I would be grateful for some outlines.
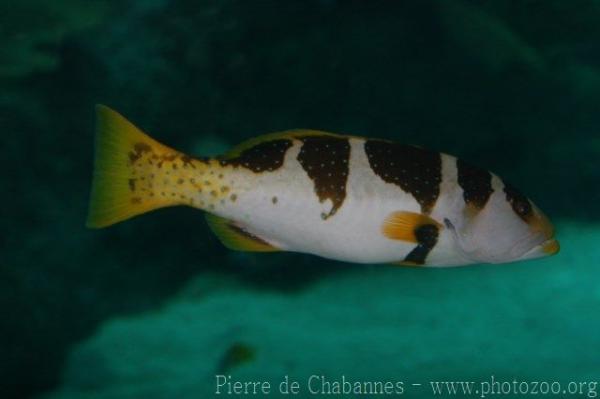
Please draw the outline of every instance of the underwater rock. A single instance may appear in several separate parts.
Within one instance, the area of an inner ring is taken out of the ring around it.
[[[600,263],[600,229],[593,226],[559,223],[557,232],[563,247],[561,255],[535,262],[438,270],[379,266],[353,269],[350,273],[328,276],[299,293],[276,293],[229,285],[202,296],[197,293],[203,282],[189,282],[195,287],[154,312],[109,320],[92,337],[75,347],[70,356],[63,377],[63,387],[45,398],[125,398],[202,397],[215,392],[216,374],[222,373],[240,381],[269,381],[276,398],[278,385],[285,377],[300,382],[300,397],[308,396],[309,377],[314,374],[333,381],[344,378],[356,381],[400,381],[409,397],[429,397],[428,380],[455,379],[485,381],[493,375],[496,380],[547,378],[593,378],[597,370],[596,354],[588,349],[600,346],[600,337],[581,328],[581,316],[600,307],[600,293],[593,278]],[[220,281],[212,276],[211,284],[218,286]],[[320,388],[313,378],[312,388]]]

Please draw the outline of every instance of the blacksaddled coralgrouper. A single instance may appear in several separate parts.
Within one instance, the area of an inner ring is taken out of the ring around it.
[[[476,263],[501,263],[540,257],[557,253],[559,249],[551,223],[531,201],[496,175],[448,155],[385,140],[348,136],[312,130],[291,130],[257,137],[241,144],[222,156],[214,158],[196,158],[163,145],[142,132],[118,113],[104,106],[98,106],[95,167],[87,225],[95,228],[104,227],[161,207],[185,205],[205,211],[208,224],[225,246],[235,250],[264,252],[275,251],[296,251],[349,262],[437,266],[452,266]]]

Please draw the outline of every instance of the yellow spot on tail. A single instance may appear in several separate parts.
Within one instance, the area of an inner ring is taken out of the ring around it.
[[[259,237],[245,231],[241,228],[237,227],[232,221],[212,214],[206,214],[206,219],[209,226],[213,232],[227,248],[238,251],[261,252],[272,252],[279,251],[279,249],[274,247]]]
[[[382,227],[382,233],[387,237],[394,240],[399,240],[413,243],[417,243],[417,239],[415,235],[415,230],[419,227],[424,225],[431,224],[438,226],[438,228],[443,227],[438,222],[428,216],[423,214],[405,211],[398,211],[390,214],[385,220]]]
[[[152,189],[161,174],[157,168],[159,158],[179,154],[174,150],[159,143],[141,131],[119,114],[106,106],[98,105],[96,109],[97,117],[94,170],[89,210],[86,226],[94,228],[104,227],[160,207],[174,205],[173,201],[161,197]],[[150,155],[155,156],[154,163]]]

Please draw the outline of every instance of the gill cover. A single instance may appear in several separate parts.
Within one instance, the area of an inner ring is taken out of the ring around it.
[[[558,243],[554,238],[554,231],[552,225],[542,212],[532,203],[526,199],[529,209],[526,217],[518,213],[502,192],[497,192],[492,195],[488,204],[479,213],[454,220],[444,219],[444,224],[450,232],[457,252],[463,257],[473,262],[490,263],[500,263],[528,259],[555,254],[558,250]]]

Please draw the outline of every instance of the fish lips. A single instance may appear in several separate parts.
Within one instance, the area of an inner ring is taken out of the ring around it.
[[[550,238],[532,248],[519,258],[519,260],[523,260],[539,258],[543,257],[550,256],[557,254],[560,250],[560,245],[558,241],[554,238]]]

